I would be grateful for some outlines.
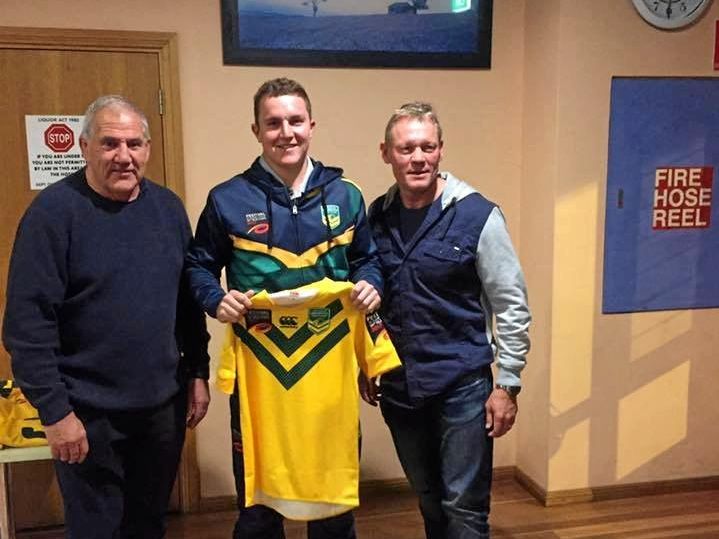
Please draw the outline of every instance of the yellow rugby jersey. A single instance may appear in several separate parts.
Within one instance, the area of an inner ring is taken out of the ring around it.
[[[29,447],[47,445],[46,436],[37,411],[28,401],[12,380],[0,380],[0,446],[17,447]]]
[[[224,393],[232,394],[237,379],[240,396],[240,413],[245,472],[246,505],[263,504],[291,519],[312,520],[339,514],[358,506],[359,457],[358,452],[359,398],[356,379],[358,366],[370,378],[400,366],[400,361],[379,316],[375,314],[366,316],[353,307],[350,300],[351,283],[325,279],[296,289],[270,294],[263,291],[252,298],[253,307],[244,318],[244,323],[230,327],[217,374],[217,384]]]

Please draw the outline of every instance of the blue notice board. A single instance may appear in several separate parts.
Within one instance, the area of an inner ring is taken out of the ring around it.
[[[612,82],[608,163],[604,258],[603,313],[613,313],[719,307],[719,220],[712,182],[719,166],[719,78],[614,78]]]

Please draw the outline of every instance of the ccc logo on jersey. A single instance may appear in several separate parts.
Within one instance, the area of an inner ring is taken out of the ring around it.
[[[295,328],[298,326],[298,316],[280,316],[279,321],[280,327],[284,327]]]

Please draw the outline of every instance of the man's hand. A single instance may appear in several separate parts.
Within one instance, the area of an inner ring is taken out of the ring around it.
[[[489,436],[499,438],[508,432],[514,424],[518,408],[516,398],[511,397],[505,390],[495,388],[490,395],[485,405],[486,413],[486,428],[490,429]]]
[[[72,411],[61,420],[53,424],[44,427],[48,443],[50,447],[53,458],[71,464],[80,463],[84,461],[89,450],[89,446],[85,429],[82,423]]]
[[[373,285],[364,280],[359,280],[354,286],[350,294],[350,298],[355,308],[361,311],[372,312],[378,309],[381,303],[381,299],[379,294]]]
[[[209,389],[207,380],[196,378],[192,378],[188,383],[186,424],[189,429],[194,429],[205,416],[209,407],[210,399]]]
[[[373,406],[377,406],[379,394],[378,393],[378,388],[376,378],[367,378],[364,373],[360,371],[358,378],[358,386],[360,395],[364,401]]]
[[[216,313],[216,319],[223,323],[236,323],[240,322],[241,317],[245,315],[252,306],[251,298],[254,294],[254,290],[250,290],[243,294],[236,290],[230,290],[223,298],[218,306]]]

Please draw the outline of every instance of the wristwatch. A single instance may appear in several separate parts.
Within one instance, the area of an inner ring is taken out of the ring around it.
[[[500,384],[496,384],[494,388],[503,390],[508,393],[510,397],[515,397],[519,394],[521,390],[521,386],[512,386]]]

